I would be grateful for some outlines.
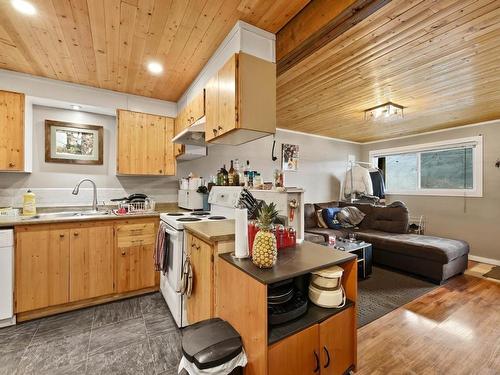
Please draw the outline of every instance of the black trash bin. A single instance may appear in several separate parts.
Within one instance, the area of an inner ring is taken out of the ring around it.
[[[192,371],[188,372],[185,368],[180,374],[186,374],[195,375],[199,373],[209,372],[209,369],[213,369],[225,365],[229,368],[220,373],[235,375],[242,374],[242,369],[246,364],[246,357],[243,351],[243,347],[241,337],[235,329],[227,322],[219,318],[214,318],[203,321],[190,326],[184,329],[182,341],[183,363],[188,362]]]

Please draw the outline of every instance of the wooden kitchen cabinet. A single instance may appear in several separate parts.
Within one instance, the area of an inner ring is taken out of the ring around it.
[[[320,369],[318,344],[319,326],[316,324],[296,334],[278,342],[269,348],[268,361],[268,374],[300,374],[302,375],[320,373]]]
[[[68,302],[69,298],[69,286],[68,282],[69,268],[69,232],[66,228],[61,230],[55,229],[51,231],[48,225],[26,226],[16,228],[15,271],[15,292],[16,312],[23,312],[47,307]]]
[[[155,286],[157,283],[157,272],[155,272],[153,265],[153,256],[155,247],[156,235],[156,227],[155,223],[150,222],[143,224],[121,224],[116,227],[116,262],[115,266],[116,282],[116,288],[118,293],[133,291]]]
[[[186,251],[190,258],[191,264],[193,271],[193,284],[191,296],[187,298],[187,320],[191,324],[210,318],[214,316],[214,290],[213,286],[214,274],[214,250],[212,246],[189,233],[186,239]]]
[[[205,115],[205,90],[203,89],[189,101],[187,105],[180,110],[177,117],[175,121],[175,135],[179,134],[182,131],[193,124]]]
[[[238,145],[275,133],[276,129],[276,66],[272,63],[244,53],[239,53],[232,56],[216,74],[208,82],[205,88],[205,111],[206,117],[205,138],[208,142],[225,144]]]
[[[24,171],[24,118],[25,98],[24,94],[5,91],[0,91],[0,171]]]
[[[103,225],[88,227],[78,227],[69,229],[70,265],[70,277],[69,281],[70,287],[70,301],[72,302],[109,294],[113,293],[113,224],[101,224]]]
[[[175,163],[173,138],[175,129],[174,119],[162,116],[130,111],[124,110],[117,110],[118,135],[117,156],[117,173],[121,175],[175,175],[176,164]]]
[[[324,321],[301,331],[274,344],[269,347],[268,362],[269,373],[283,375],[304,374],[340,375],[345,373],[355,361],[354,356],[355,344],[353,335],[354,329],[354,308],[350,307]]]

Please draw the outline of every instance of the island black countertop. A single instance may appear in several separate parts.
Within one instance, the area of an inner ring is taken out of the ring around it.
[[[252,263],[251,259],[235,259],[228,253],[218,255],[226,261],[249,275],[258,281],[263,284],[270,284],[302,275],[321,269],[346,262],[356,258],[356,255],[351,253],[337,250],[321,245],[305,241],[299,244],[294,248],[287,248],[278,251],[278,258],[274,267],[270,269],[260,269]]]

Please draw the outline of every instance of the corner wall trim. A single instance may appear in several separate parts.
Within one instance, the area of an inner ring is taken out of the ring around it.
[[[319,138],[326,139],[334,141],[352,144],[362,145],[364,143],[342,139],[336,138],[320,135],[309,133],[293,130],[282,128],[277,127],[276,129],[282,132],[284,132],[302,135]]]
[[[477,262],[489,264],[493,265],[500,266],[500,260],[482,257],[473,255],[470,255],[468,256],[469,260],[477,261]]]

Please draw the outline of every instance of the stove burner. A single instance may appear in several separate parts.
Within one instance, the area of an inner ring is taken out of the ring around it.
[[[223,216],[222,216],[211,216],[207,218],[210,220],[223,220],[227,218]]]
[[[195,216],[205,216],[210,214],[209,212],[201,211],[197,211],[195,212],[191,212],[190,215]]]
[[[167,216],[184,216],[184,214],[182,213],[167,213]]]
[[[184,218],[180,218],[175,221],[182,222],[190,222],[201,221],[202,219],[194,217],[182,217]]]

